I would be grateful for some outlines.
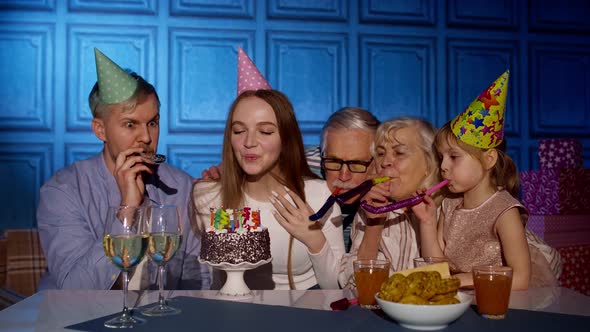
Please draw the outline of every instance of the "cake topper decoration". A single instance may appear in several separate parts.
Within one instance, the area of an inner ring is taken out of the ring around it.
[[[98,85],[99,89],[99,97],[101,101],[107,104],[113,104],[125,101],[132,97],[135,94],[138,84],[137,80],[120,67],[96,48],[94,48],[95,59]]]
[[[269,84],[248,56],[243,50],[241,46],[238,49],[238,81],[237,92],[238,96],[245,91],[252,90],[268,90],[272,89]]]
[[[451,121],[451,131],[462,141],[472,146],[485,149],[493,148],[499,145],[503,140],[505,119],[504,114],[508,87],[509,73],[509,69],[499,77],[486,89],[460,114]]]
[[[262,227],[260,219],[260,210],[254,210],[250,207],[246,207],[235,209],[227,209],[210,207],[210,224],[206,231],[216,233],[243,233],[253,231],[260,231]]]

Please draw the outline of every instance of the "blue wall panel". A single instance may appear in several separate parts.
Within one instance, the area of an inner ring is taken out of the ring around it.
[[[465,109],[474,99],[506,70],[510,69],[509,89],[505,115],[506,119],[505,128],[506,133],[516,135],[519,131],[519,108],[515,106],[519,104],[519,69],[517,65],[518,53],[518,43],[510,41],[490,40],[481,41],[476,39],[449,39],[448,44],[448,52],[447,56],[448,64],[448,94],[449,105],[446,120],[450,120]],[[495,46],[492,48],[486,47],[491,43]]]
[[[436,22],[436,1],[432,0],[398,0],[394,1],[384,0],[360,0],[360,21],[367,23],[382,23],[415,24],[434,25]]]
[[[98,49],[122,67],[137,72],[148,81],[158,87],[155,78],[155,66],[156,50],[155,43],[156,27],[121,26],[71,25],[68,29],[68,39],[70,43],[68,50],[69,65],[67,66],[69,81],[68,79],[67,131],[90,131],[91,112],[88,106],[88,95],[96,81],[96,71],[94,66],[88,64],[94,64],[94,47]]]
[[[15,131],[29,130],[48,131],[53,129],[54,97],[53,75],[54,65],[53,59],[54,45],[54,26],[49,24],[28,23],[30,24],[7,24],[0,26],[0,74],[3,83],[0,92],[0,129]]]
[[[590,130],[590,47],[581,48],[570,45],[549,45],[536,43],[531,45],[530,54],[532,99],[531,104],[532,136],[542,136],[563,133],[578,136],[587,136]]]
[[[255,0],[189,0],[172,0],[170,3],[170,14],[174,16],[197,16],[208,17],[249,18],[254,18],[254,9]]]
[[[482,27],[509,28],[513,29],[518,27],[518,0],[448,0],[448,7],[447,18],[449,25],[453,26],[476,27]]]
[[[92,134],[87,96],[96,79],[93,48],[97,47],[122,66],[136,71],[156,86],[161,100],[161,131],[159,151],[168,154],[168,162],[198,177],[203,169],[220,162],[223,129],[230,104],[236,96],[237,47],[241,45],[273,87],[286,93],[293,103],[307,145],[318,143],[321,126],[331,113],[344,106],[365,106],[382,120],[401,115],[421,116],[440,126],[465,108],[474,98],[508,67],[511,71],[507,111],[508,152],[522,170],[538,169],[537,144],[540,139],[555,137],[577,137],[584,145],[584,165],[590,168],[590,22],[590,3],[586,0],[531,0],[527,1],[507,0],[258,0],[30,0],[24,1],[0,0],[0,80],[3,84],[0,94],[0,153],[4,151],[1,198],[15,207],[0,212],[0,228],[33,226],[39,188],[56,170],[101,151],[102,143]]]
[[[221,156],[220,152],[222,148],[222,145],[202,144],[173,144],[168,146],[167,155],[168,153],[169,162],[172,163],[189,174],[195,174],[195,177],[199,177],[202,170],[214,165],[218,165],[221,161]]]
[[[361,57],[361,105],[370,110],[380,119],[384,120],[403,115],[421,117],[432,120],[436,119],[434,99],[434,69],[435,42],[433,38],[408,38],[397,36],[381,36],[361,35],[360,39]]]
[[[96,139],[97,143],[67,143],[65,147],[65,164],[69,165],[76,161],[85,159],[89,158],[93,156],[102,150],[103,144]]]
[[[49,11],[53,11],[55,8],[55,0],[30,0],[26,1],[20,0],[4,0],[0,2],[0,8],[5,9],[31,10]]]
[[[170,132],[176,133],[185,132],[191,132],[195,133],[206,132],[211,133],[223,131],[228,110],[237,93],[237,50],[240,44],[255,62],[255,58],[252,53],[254,34],[250,31],[201,30],[173,29],[169,32],[171,45],[170,52],[171,65],[170,78]]]
[[[280,18],[303,19],[326,20],[344,21],[348,19],[348,1],[342,0],[267,0],[268,16],[270,18]]]
[[[50,164],[50,160],[52,149],[51,145],[43,144],[20,144],[16,143],[9,146],[2,145],[0,147],[0,194],[4,207],[0,212],[1,228],[30,228],[36,225],[35,215],[39,197],[38,191],[43,182],[51,173]]]
[[[103,13],[107,12],[118,13],[126,13],[135,15],[144,14],[153,15],[157,13],[157,0],[136,0],[132,1],[126,0],[111,0],[107,1],[101,0],[69,0],[69,10],[73,12],[92,12]]]
[[[348,80],[346,54],[346,35],[338,34],[316,33],[311,39],[308,33],[299,33],[277,32],[273,31],[268,34],[268,58],[270,62],[267,78],[273,87],[285,93],[290,99],[296,112],[298,121],[303,132],[318,136],[325,119],[342,105],[346,104],[347,96],[346,84]]]
[[[531,6],[529,12],[530,30],[554,30],[567,32],[577,30],[586,32],[590,31],[590,22],[588,18],[590,15],[590,3],[586,0],[562,0],[558,1],[552,0],[529,0]]]

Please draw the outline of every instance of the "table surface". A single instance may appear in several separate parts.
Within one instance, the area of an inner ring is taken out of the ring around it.
[[[0,311],[0,331],[70,331],[63,327],[119,312],[122,308],[122,291],[81,290],[46,290],[38,293],[10,307]],[[510,308],[549,312],[590,316],[590,297],[581,294],[567,288],[556,287],[530,289],[526,291],[515,291],[511,293]],[[279,291],[265,290],[263,291],[254,291],[254,297],[239,302],[245,302],[321,310],[330,310],[330,303],[344,297],[352,297],[349,290],[307,290]],[[129,291],[128,300],[129,307],[137,307],[157,301],[157,291]],[[213,299],[227,299],[219,297],[216,291],[165,291],[168,297],[185,296]]]

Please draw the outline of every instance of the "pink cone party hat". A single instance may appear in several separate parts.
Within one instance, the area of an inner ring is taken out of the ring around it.
[[[99,97],[103,103],[112,104],[122,102],[132,97],[137,89],[138,84],[137,80],[130,75],[114,62],[97,49],[94,49],[98,84],[99,88]]]
[[[504,125],[505,121],[504,114],[508,87],[509,73],[509,69],[498,78],[485,90],[460,114],[451,122],[451,129],[456,136],[462,141],[472,146],[485,149],[493,148],[499,145],[503,141],[504,135]]]
[[[243,50],[241,46],[238,49],[238,83],[237,92],[238,96],[245,91],[250,90],[270,90],[271,87],[251,60],[248,56]]]

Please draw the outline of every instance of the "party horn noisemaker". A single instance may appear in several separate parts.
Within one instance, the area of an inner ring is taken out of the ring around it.
[[[322,218],[329,209],[334,203],[336,200],[336,196],[342,188],[335,188],[332,194],[328,198],[321,208],[318,211],[318,212],[310,216],[309,215],[309,220],[312,221],[316,221]]]
[[[365,210],[371,213],[376,214],[380,214],[410,206],[416,205],[422,201],[425,195],[430,195],[448,184],[448,180],[445,180],[427,190],[422,194],[384,206],[378,207],[373,206],[364,201],[361,202],[361,207]]]
[[[391,178],[387,177],[383,177],[379,178],[371,179],[365,181],[356,187],[351,189],[347,192],[340,195],[337,194],[342,188],[336,188],[330,197],[326,201],[322,207],[314,214],[309,217],[309,221],[316,221],[323,217],[332,205],[337,201],[340,203],[343,203],[349,199],[360,193],[368,191],[373,185],[383,182],[387,181]]]
[[[381,177],[367,180],[362,183],[356,187],[351,189],[344,193],[336,196],[336,200],[341,203],[343,203],[357,195],[362,195],[369,191],[372,186],[381,183],[385,182],[390,180],[391,178],[387,176]]]

